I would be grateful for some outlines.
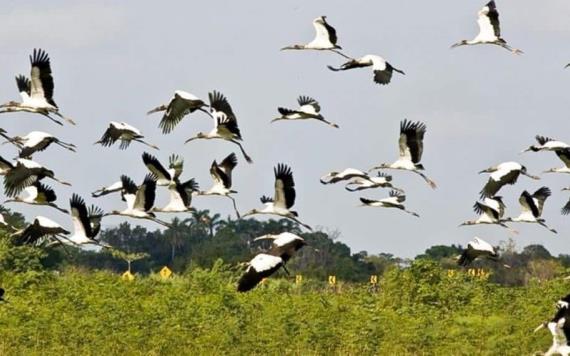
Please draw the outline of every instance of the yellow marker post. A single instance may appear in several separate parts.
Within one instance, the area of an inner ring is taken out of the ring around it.
[[[334,286],[336,285],[336,276],[332,275],[329,275],[328,277],[328,281],[329,285]]]
[[[121,278],[126,281],[132,281],[136,278],[135,277],[130,271],[127,271],[123,274],[122,274]]]
[[[159,274],[160,273],[161,278],[166,280],[166,279],[170,278],[173,272],[166,266],[165,266],[160,270]]]
[[[376,275],[371,275],[370,278],[370,284],[374,285],[378,284],[378,276]]]
[[[301,284],[303,279],[302,275],[296,275],[295,278],[295,283],[296,285],[300,285]]]

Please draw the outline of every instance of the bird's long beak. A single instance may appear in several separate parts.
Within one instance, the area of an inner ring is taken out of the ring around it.
[[[188,139],[185,141],[185,144],[196,139],[197,139],[197,137],[193,137]]]
[[[271,124],[272,123],[276,121],[282,120],[282,119],[280,116],[279,118],[275,118],[271,120]]]
[[[526,149],[519,152],[519,155],[529,151],[531,151],[531,149],[529,148]]]
[[[451,49],[464,45],[462,42],[457,42],[459,43],[456,43],[450,46],[450,50]]]
[[[545,323],[540,324],[537,328],[534,329],[533,333],[535,333],[542,329],[546,327]]]

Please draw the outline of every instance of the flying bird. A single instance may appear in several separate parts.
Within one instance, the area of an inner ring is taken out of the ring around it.
[[[253,163],[252,159],[247,154],[239,141],[242,141],[242,137],[238,126],[236,117],[226,97],[222,94],[216,91],[209,93],[210,108],[211,114],[215,122],[215,127],[208,133],[199,132],[196,136],[188,139],[185,143],[198,139],[222,139],[238,145],[244,157],[248,163]]]
[[[359,191],[367,189],[382,188],[390,188],[393,190],[404,193],[404,190],[396,187],[391,183],[392,179],[392,176],[386,174],[378,171],[377,176],[370,176],[362,177],[358,176],[353,178],[346,184],[345,189],[352,192]]]
[[[33,205],[43,205],[52,207],[66,214],[70,213],[69,212],[55,204],[57,197],[55,191],[49,186],[45,185],[38,181],[37,181],[24,188],[24,191],[27,195],[24,197],[16,197],[5,201],[4,204],[12,202],[18,202]]]
[[[529,174],[526,167],[516,162],[503,162],[496,166],[490,167],[479,172],[479,174],[486,173],[491,173],[488,181],[481,191],[481,198],[495,196],[502,187],[506,185],[512,185],[516,183],[521,174],[538,181],[541,178]]]
[[[519,216],[514,218],[507,218],[503,221],[513,222],[536,223],[544,227],[553,233],[557,233],[556,229],[551,229],[545,224],[545,220],[541,217],[545,201],[551,194],[551,190],[547,187],[541,187],[531,195],[526,189],[520,196],[519,201],[522,210]]]
[[[320,113],[321,108],[318,102],[314,99],[310,97],[306,96],[300,96],[297,101],[300,107],[297,109],[291,109],[280,107],[278,108],[278,112],[282,115],[276,118],[271,121],[272,122],[283,120],[303,120],[314,119],[336,128],[340,128],[337,124],[327,121]]]
[[[200,99],[194,95],[185,91],[177,90],[168,104],[159,106],[149,111],[146,115],[154,113],[165,111],[165,112],[159,124],[159,128],[161,128],[163,134],[168,134],[174,129],[185,116],[199,110],[211,115],[208,111],[204,109],[207,105]]]
[[[70,232],[62,227],[57,223],[43,216],[37,216],[33,221],[33,222],[26,227],[17,231],[9,236],[19,245],[39,245],[48,241],[50,237],[59,242],[62,235],[68,235]]]
[[[458,258],[457,263],[460,266],[466,267],[470,265],[473,261],[480,258],[483,259],[489,259],[494,261],[498,261],[499,257],[498,253],[492,245],[485,241],[475,236],[472,241],[468,242],[467,247],[461,254]]]
[[[284,232],[276,235],[274,234],[268,234],[255,238],[254,241],[267,240],[272,240],[272,249],[268,252],[269,254],[281,257],[283,261],[283,267],[286,271],[285,265],[293,256],[298,250],[307,245],[306,241],[302,237],[292,233],[288,232]]]
[[[176,177],[168,186],[168,189],[170,193],[170,199],[167,205],[162,208],[154,208],[153,212],[173,213],[177,213],[195,211],[194,207],[191,207],[192,195],[198,191],[199,187],[195,180],[191,179],[183,183],[178,180]]]
[[[50,60],[48,55],[43,49],[34,49],[33,54],[30,56],[31,70],[30,78],[20,75],[16,76],[16,81],[22,101],[21,103],[13,101],[0,105],[0,113],[17,112],[27,112],[40,114],[48,118],[59,125],[63,125],[62,122],[52,117],[51,113],[63,119],[69,123],[75,125],[73,120],[62,115],[53,99],[54,87]]]
[[[338,50],[343,48],[337,45],[338,39],[336,31],[332,26],[330,26],[326,20],[326,16],[321,16],[313,19],[313,26],[315,30],[315,36],[313,40],[307,44],[300,44],[292,45],[281,48],[281,50],[328,50],[338,54],[346,58],[350,58]]]
[[[250,261],[246,270],[239,280],[237,290],[240,292],[246,292],[252,289],[264,279],[270,276],[280,268],[283,268],[288,275],[289,273],[284,265],[288,262],[297,251],[307,244],[303,238],[291,233],[285,232],[278,235],[269,234],[253,239],[256,241],[267,239],[273,240],[272,247],[268,252],[259,254]]]
[[[239,219],[240,215],[236,205],[235,199],[230,195],[238,192],[231,189],[232,185],[232,171],[237,165],[237,158],[235,154],[231,153],[218,164],[216,160],[213,161],[210,170],[210,174],[214,183],[210,189],[198,192],[198,195],[213,195],[224,196],[228,198],[232,201],[235,212]]]
[[[53,171],[31,160],[23,159],[17,159],[15,164],[12,163],[0,157],[0,173],[5,175],[4,183],[5,193],[8,196],[13,197],[19,194],[22,190],[36,182],[45,178],[49,178],[56,181],[61,184],[71,186],[71,184],[56,178]]]
[[[275,189],[273,199],[264,195],[260,199],[264,207],[261,209],[253,209],[242,216],[242,218],[250,215],[259,214],[268,214],[275,215],[290,219],[310,230],[312,230],[312,228],[298,220],[298,212],[290,210],[294,206],[296,195],[295,186],[292,172],[290,167],[284,164],[279,164],[274,168],[275,180]]]
[[[94,205],[88,208],[87,207],[83,198],[76,194],[73,194],[70,202],[71,216],[74,228],[74,233],[70,237],[65,239],[66,240],[76,245],[84,245],[88,244],[99,245],[106,247],[110,247],[95,238],[99,233],[101,229],[101,221],[104,214],[100,208]]]
[[[394,67],[382,57],[369,54],[359,58],[351,58],[339,67],[327,66],[329,69],[336,72],[348,70],[356,68],[371,67],[374,75],[373,79],[378,84],[385,85],[390,83],[394,71],[404,75],[406,74],[401,70]]]
[[[513,230],[502,221],[506,207],[502,199],[502,197],[498,196],[492,197],[486,197],[483,202],[477,202],[473,205],[473,209],[476,214],[479,214],[479,217],[475,220],[471,220],[463,222],[458,226],[466,226],[484,224],[495,224],[508,229],[513,232],[517,234],[516,230]]]
[[[117,192],[121,192],[123,188],[122,183],[122,181],[120,180],[108,186],[104,187],[101,188],[91,193],[92,197],[95,198],[103,196]]]
[[[19,155],[20,158],[26,158],[30,159],[33,154],[40,151],[44,151],[49,146],[53,143],[62,147],[67,150],[74,152],[76,147],[74,144],[63,142],[51,134],[39,131],[33,131],[24,136],[17,136],[13,137],[11,142],[21,149]]]
[[[134,218],[150,220],[165,226],[170,227],[169,224],[157,218],[153,212],[153,208],[156,196],[156,178],[149,174],[148,174],[141,185],[137,187],[137,186],[132,179],[125,175],[121,175],[122,189],[122,196],[128,207],[122,211],[114,210],[110,213],[107,213],[102,216],[116,215],[125,216]]]
[[[543,328],[547,328],[551,333],[553,337],[553,342],[549,350],[543,355],[547,356],[558,354],[565,356],[570,355],[570,307],[569,309],[570,301],[570,295],[568,295],[556,302],[557,311],[552,319],[539,325],[534,331],[535,333]]]
[[[398,160],[390,164],[383,163],[378,166],[371,169],[371,170],[380,169],[394,169],[411,171],[421,176],[428,184],[433,189],[437,188],[436,183],[421,172],[425,170],[424,166],[420,163],[423,152],[423,141],[426,130],[426,125],[421,122],[412,122],[404,119],[400,124],[399,151],[399,156]]]
[[[420,217],[417,213],[410,211],[406,210],[405,206],[403,204],[406,198],[404,194],[397,191],[393,190],[389,192],[389,197],[378,200],[373,200],[361,197],[360,200],[363,204],[360,206],[378,207],[383,208],[396,208],[401,210],[416,217]]]
[[[532,151],[532,152],[547,151],[555,151],[564,150],[570,148],[569,145],[561,141],[551,138],[539,135],[536,135],[535,138],[538,144],[532,145],[525,149],[521,153]]]
[[[323,184],[332,184],[343,181],[347,181],[353,178],[361,178],[366,179],[370,177],[367,173],[357,169],[352,168],[348,168],[341,171],[333,171],[328,173],[320,178],[320,182]]]
[[[163,166],[157,158],[145,152],[144,152],[142,156],[142,160],[145,165],[149,170],[157,179],[157,186],[167,186],[175,180],[179,178],[183,170],[184,160],[179,155],[173,154],[169,157],[169,165],[167,169]]]
[[[248,266],[244,274],[240,278],[238,282],[237,289],[238,292],[246,292],[254,288],[265,278],[269,277],[283,266],[283,259],[280,257],[265,253],[260,253],[253,258],[248,264]]]
[[[139,142],[150,147],[158,150],[159,148],[156,146],[148,143],[143,140],[144,137],[138,129],[124,122],[117,122],[111,121],[107,129],[104,133],[100,140],[93,144],[100,144],[105,147],[109,147],[113,145],[117,140],[121,141],[119,148],[123,150],[129,147],[131,141]]]
[[[451,48],[467,45],[490,44],[501,46],[515,54],[520,54],[524,53],[520,50],[507,45],[507,43],[501,36],[500,24],[499,19],[499,14],[494,0],[492,0],[483,7],[478,13],[479,34],[472,40],[463,40],[451,46]]]

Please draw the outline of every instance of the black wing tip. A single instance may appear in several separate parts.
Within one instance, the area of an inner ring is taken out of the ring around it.
[[[49,56],[46,51],[40,48],[34,48],[33,53],[30,57],[30,61],[32,65],[43,64],[49,64],[50,62]]]
[[[84,206],[85,208],[85,201],[81,196],[76,193],[73,193],[71,198],[70,199],[70,205],[73,209],[73,207]]]

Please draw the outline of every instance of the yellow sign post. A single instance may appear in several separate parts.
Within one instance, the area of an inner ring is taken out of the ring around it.
[[[159,272],[162,279],[166,279],[170,278],[173,272],[166,266],[164,266]]]
[[[295,278],[295,283],[296,285],[300,285],[301,284],[303,279],[302,275],[296,275]]]
[[[135,277],[129,270],[122,274],[121,278],[126,281],[132,281],[136,278]]]
[[[336,276],[332,275],[329,275],[328,278],[328,284],[332,286],[335,286],[336,284]]]
[[[371,275],[370,278],[370,284],[374,285],[378,284],[378,276],[376,275]]]

